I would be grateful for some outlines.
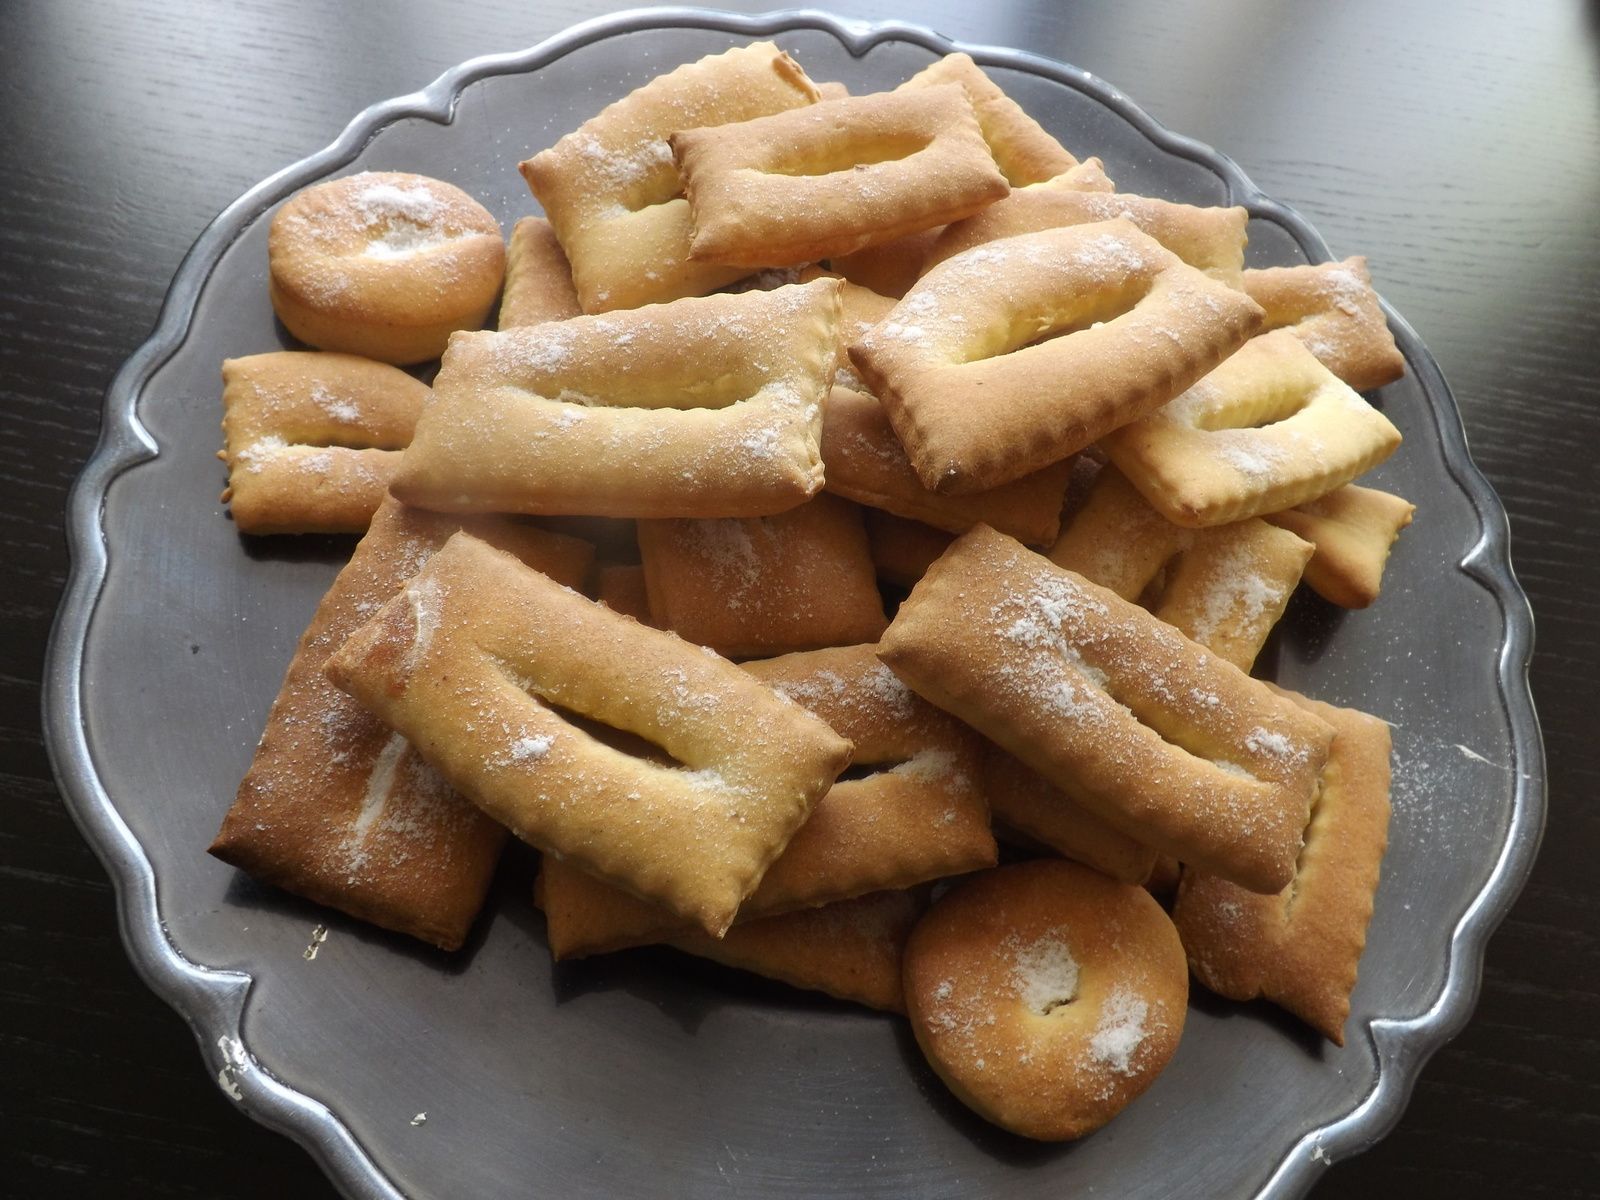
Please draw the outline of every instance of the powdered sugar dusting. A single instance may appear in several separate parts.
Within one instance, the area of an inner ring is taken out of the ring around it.
[[[1057,929],[1025,945],[1017,945],[1014,936],[1009,943],[1013,958],[1012,981],[1022,1002],[1032,1011],[1044,1015],[1071,1002],[1076,998],[1080,968],[1062,934]]]
[[[1118,984],[1112,991],[1102,1007],[1100,1019],[1090,1041],[1090,1051],[1095,1061],[1120,1074],[1131,1075],[1135,1074],[1134,1059],[1147,1034],[1145,1023],[1149,1014],[1148,1003],[1124,985]]]

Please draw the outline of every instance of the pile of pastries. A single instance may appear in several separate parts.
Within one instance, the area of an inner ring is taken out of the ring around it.
[[[1363,261],[1245,271],[1246,212],[1117,192],[1097,158],[1077,159],[964,54],[947,56],[887,93],[851,96],[763,41],[679,67],[625,96],[519,167],[546,216],[519,220],[507,246],[493,216],[455,185],[408,173],[359,173],[309,187],[280,206],[269,231],[270,298],[286,330],[309,347],[223,363],[225,497],[241,534],[362,533],[303,636],[212,853],[262,880],[449,951],[468,935],[509,832],[543,852],[535,892],[558,960],[657,943],[907,1017],[931,1066],[964,1103],[1018,1135],[1061,1141],[1100,1127],[1149,1086],[1177,1048],[1191,979],[1232,999],[1268,998],[1341,1043],[1387,838],[1390,743],[1384,722],[1252,679],[1248,670],[1301,581],[1336,606],[1371,605],[1410,503],[1351,482],[1395,451],[1401,435],[1361,394],[1404,372]],[[431,387],[401,368],[443,357]]]

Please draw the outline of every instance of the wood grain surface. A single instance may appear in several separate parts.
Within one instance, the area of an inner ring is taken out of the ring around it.
[[[1383,290],[1431,346],[1457,394],[1475,455],[1511,511],[1514,563],[1539,620],[1533,679],[1550,759],[1550,825],[1531,884],[1490,945],[1481,1001],[1469,1029],[1427,1067],[1397,1132],[1362,1156],[1334,1167],[1315,1192],[1319,1200],[1359,1196],[1568,1197],[1600,1195],[1600,804],[1595,683],[1599,668],[1600,323],[1600,6],[1578,3],[1292,3],[1228,0],[1205,3],[924,0],[838,5],[851,15],[915,19],[961,39],[1019,46],[1084,66],[1119,86],[1165,123],[1230,153],[1267,192],[1299,207],[1339,253],[1367,253]],[[22,1197],[318,1197],[333,1191],[300,1149],[242,1117],[208,1077],[185,1024],[144,988],[121,950],[110,883],[60,803],[39,731],[38,684],[46,638],[67,565],[61,524],[67,488],[95,443],[102,394],[115,370],[148,334],[178,261],[209,219],[252,183],[327,144],[363,106],[419,87],[462,58],[525,46],[605,7],[583,2],[377,3],[8,0],[0,10],[0,617],[0,1194]]]

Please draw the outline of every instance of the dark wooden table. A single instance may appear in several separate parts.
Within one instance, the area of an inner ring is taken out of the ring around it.
[[[1539,619],[1534,684],[1550,756],[1550,826],[1532,882],[1490,947],[1481,1002],[1471,1027],[1426,1069],[1401,1127],[1374,1151],[1331,1170],[1317,1196],[1563,1197],[1600,1194],[1600,820],[1597,734],[1600,396],[1600,7],[1575,3],[1278,3],[1220,0],[1213,4],[924,1],[840,4],[853,15],[909,17],[966,40],[1016,45],[1083,65],[1116,83],[1166,123],[1232,154],[1266,191],[1300,207],[1340,253],[1366,252],[1383,291],[1423,334],[1455,387],[1476,457],[1511,510],[1515,564]],[[0,926],[0,1194],[31,1197],[330,1196],[331,1188],[293,1144],[243,1119],[207,1076],[184,1024],[140,985],[118,942],[110,884],[60,804],[38,729],[38,683],[47,632],[67,566],[61,523],[65,493],[95,441],[102,393],[116,368],[146,336],[178,260],[209,219],[251,183],[326,144],[361,107],[416,88],[465,57],[524,46],[605,7],[582,0],[413,4],[361,3],[10,0],[0,8],[0,598]]]

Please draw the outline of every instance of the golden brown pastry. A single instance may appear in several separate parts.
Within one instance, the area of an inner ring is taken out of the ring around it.
[[[1242,287],[1267,313],[1266,329],[1287,328],[1335,375],[1358,391],[1367,391],[1394,381],[1403,376],[1405,364],[1390,332],[1364,258],[1357,256],[1338,262],[1302,266],[1270,268],[1243,272]]]
[[[1040,860],[984,872],[937,901],[913,930],[904,953],[905,999],[914,1034],[929,1063],[958,1099],[988,1120],[1019,1135],[1046,1141],[1074,1140],[1104,1125],[1148,1088],[1173,1055],[1185,1022],[1188,982],[1182,947],[1167,915],[1146,891],[1070,862]]]
[[[503,330],[575,317],[582,313],[572,280],[570,266],[549,222],[541,217],[526,217],[516,223],[508,249],[504,292],[501,299],[498,328]]]
[[[850,758],[850,742],[723,659],[589,600],[464,533],[451,539],[397,596],[357,629],[326,665],[327,676],[410,741],[438,772],[513,833],[719,935]],[[636,736],[665,754],[631,753],[595,736],[585,721]]]
[[[438,358],[454,330],[481,328],[501,289],[506,252],[498,224],[483,206],[456,186],[424,176],[394,172],[365,172],[309,186],[289,199],[274,216],[268,236],[269,288],[274,310],[291,334],[312,346],[403,365]]]
[[[1341,487],[1290,510],[1266,515],[1265,519],[1313,543],[1316,548],[1304,571],[1307,584],[1327,601],[1349,608],[1365,608],[1376,600],[1380,592],[1383,573],[1393,546],[1400,533],[1411,521],[1416,507],[1399,496],[1351,484]]]
[[[263,881],[449,950],[459,947],[482,903],[505,836],[503,828],[453,792],[404,740],[324,678],[323,665],[350,633],[400,590],[410,576],[455,532],[464,526],[566,584],[582,584],[593,549],[577,540],[502,518],[452,518],[410,509],[388,498],[320,604],[292,659],[250,767],[209,852]]]
[[[259,534],[364,532],[382,500],[431,392],[426,385],[392,366],[347,354],[283,351],[223,361],[224,448],[218,455],[229,467],[229,484],[222,494],[241,533]]]

